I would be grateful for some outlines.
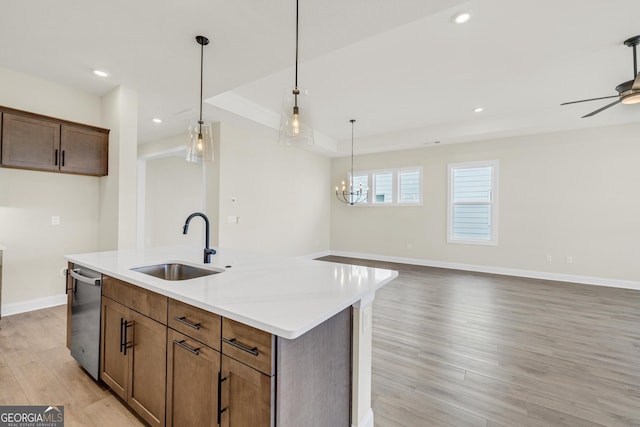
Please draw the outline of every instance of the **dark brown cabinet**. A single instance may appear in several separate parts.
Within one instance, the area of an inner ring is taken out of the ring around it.
[[[21,168],[44,170],[59,170],[60,142],[60,124],[45,120],[6,113],[4,113],[2,131],[2,165]]]
[[[15,110],[2,110],[2,136],[1,165],[7,167],[100,176],[105,176],[108,172],[108,130],[64,121]]]
[[[165,426],[166,367],[167,325],[148,317],[163,311],[161,306],[164,300],[164,318],[166,323],[167,298],[130,285],[107,276],[103,276],[101,364],[100,378],[137,413],[151,426]]]
[[[220,345],[221,317],[217,315],[169,298],[168,307],[167,372],[167,410],[166,425],[175,427],[188,426],[218,426],[218,377],[220,369]]]
[[[227,318],[222,318],[222,340],[221,349],[222,353],[221,372],[221,397],[220,414],[221,426],[240,426],[249,425],[258,427],[274,425],[275,415],[275,351],[274,351],[276,339],[273,335]]]
[[[103,132],[84,127],[68,125],[62,125],[61,130],[60,157],[60,171],[72,173],[103,176],[107,175],[108,169],[108,134]]]
[[[166,423],[167,427],[198,426],[217,426],[218,392],[218,375],[220,368],[220,353],[185,335],[168,328],[167,367],[167,412]]]

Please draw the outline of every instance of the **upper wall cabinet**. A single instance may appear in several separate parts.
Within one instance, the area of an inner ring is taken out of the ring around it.
[[[61,172],[86,175],[105,176],[108,172],[108,140],[109,130],[74,123],[14,110],[2,109],[2,150],[1,165],[8,167]]]

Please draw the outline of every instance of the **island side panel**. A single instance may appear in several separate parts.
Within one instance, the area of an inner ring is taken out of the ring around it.
[[[276,423],[278,427],[302,426],[309,427],[346,426],[350,425],[351,387],[351,322],[352,308],[347,308],[295,340],[278,338]]]
[[[352,400],[351,427],[374,427],[374,415],[371,406],[372,355],[372,303],[376,293],[372,293],[353,305],[353,360],[352,383]]]

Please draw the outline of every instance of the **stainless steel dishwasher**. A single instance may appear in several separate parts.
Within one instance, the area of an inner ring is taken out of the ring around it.
[[[72,269],[67,272],[73,279],[71,288],[67,288],[67,292],[72,292],[71,339],[71,354],[94,379],[98,380],[99,374],[101,306],[101,289],[102,277],[100,273],[79,265],[74,264]]]

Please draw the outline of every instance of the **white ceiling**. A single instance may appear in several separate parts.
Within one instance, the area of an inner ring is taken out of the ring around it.
[[[507,136],[640,121],[640,105],[618,105],[588,120],[579,117],[606,104],[607,100],[560,107],[561,102],[616,94],[615,86],[633,78],[632,51],[621,42],[640,33],[640,2],[636,0],[541,0],[533,1],[491,0],[463,1],[455,0],[300,0],[300,54],[299,83],[311,93],[314,128],[328,137],[340,142],[338,154],[346,153],[350,140],[350,118],[356,118],[356,153],[426,146],[437,140],[444,144]],[[205,49],[205,98],[220,99],[231,96],[263,111],[279,112],[284,89],[293,85],[295,1],[291,0],[188,0],[159,2],[152,0],[31,0],[7,2],[0,16],[0,65],[100,95],[121,84],[135,89],[139,95],[139,135],[141,143],[182,132],[197,115],[199,88],[199,47],[193,37],[201,33],[213,41]],[[228,111],[207,104],[205,115],[209,120],[241,119]],[[451,23],[452,15],[461,10],[472,11],[472,19],[462,26]],[[105,80],[92,75],[91,68],[104,68],[112,74]],[[481,114],[471,112],[476,105],[486,108]],[[159,116],[165,121],[159,125],[150,120]]]

